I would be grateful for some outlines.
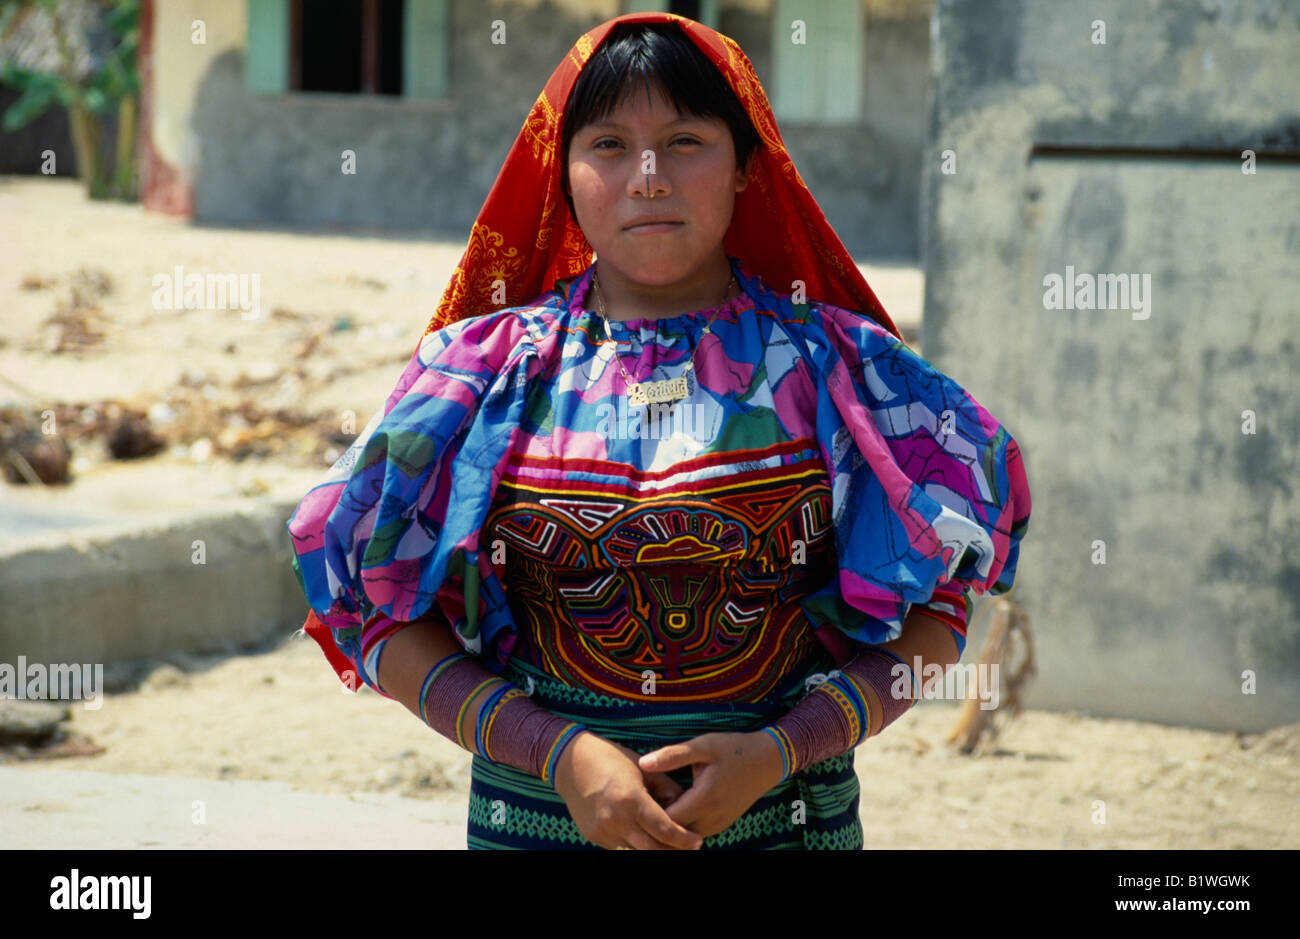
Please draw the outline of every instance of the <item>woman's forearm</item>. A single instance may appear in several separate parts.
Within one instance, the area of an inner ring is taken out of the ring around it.
[[[484,668],[465,653],[447,625],[431,617],[414,621],[389,638],[378,661],[376,680],[381,688],[435,730],[475,755],[528,772],[552,783],[555,765],[567,745],[582,727],[534,704],[520,689]]]
[[[389,639],[379,660],[376,679],[380,687],[418,717],[423,718],[419,693],[424,680],[433,666],[447,657],[465,651],[446,626],[431,619],[420,619],[412,622]],[[477,717],[479,707],[490,692],[490,688],[485,688],[478,693],[470,703],[470,708]],[[484,680],[491,675],[484,669]]]
[[[937,665],[945,670],[959,660],[960,653],[951,629],[941,620],[927,614],[925,608],[919,605],[913,605],[904,623],[904,629],[898,638],[878,646],[901,658],[910,668],[914,666],[917,656],[921,659],[923,670],[926,666]]]
[[[878,733],[912,705],[915,691],[909,686],[904,696],[896,695],[897,662],[875,650],[884,650],[904,661],[910,671],[904,678],[910,682],[910,672],[920,659],[920,673],[931,664],[946,668],[960,658],[956,642],[947,624],[928,615],[921,606],[911,608],[899,639],[863,650],[839,670],[841,674],[804,697],[792,710],[760,732],[771,738],[782,757],[786,776],[814,763],[845,752]]]
[[[375,678],[380,688],[440,733],[477,755],[512,765],[549,781],[561,753],[581,726],[540,709],[516,690],[502,703],[503,680],[467,657],[451,663],[455,674],[436,677],[424,687],[434,666],[464,651],[445,623],[433,614],[405,626],[389,638],[377,665]],[[838,681],[806,696],[792,710],[762,731],[765,746],[780,750],[787,776],[809,765],[850,750],[866,738],[875,735],[912,704],[911,696],[901,700],[892,693],[896,664],[871,650],[886,649],[912,669],[920,658],[921,669],[936,664],[945,669],[959,659],[957,644],[948,626],[917,605],[910,611],[899,639],[863,651],[843,667]],[[496,698],[487,731],[488,754],[475,745],[480,715],[487,701]],[[425,690],[422,713],[421,688]]]

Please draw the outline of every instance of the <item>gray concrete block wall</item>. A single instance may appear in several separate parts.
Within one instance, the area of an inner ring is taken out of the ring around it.
[[[1031,705],[1224,729],[1257,730],[1300,718],[1300,303],[1295,296],[1300,237],[1300,1],[1178,0],[1142,4],[1104,0],[1082,7],[1035,0],[994,0],[976,5],[941,0],[936,6],[935,89],[924,191],[926,299],[922,339],[927,358],[961,383],[1013,432],[1023,451],[1035,506],[1013,597],[1028,608],[1037,627],[1040,677],[1028,696]],[[1136,273],[1150,278],[1149,310],[1121,309],[1047,309],[1044,277]],[[1256,173],[1242,173],[1244,149],[1257,151]],[[956,156],[956,173],[941,172],[944,151]],[[1093,43],[1096,19],[1105,23],[1106,44]],[[1255,674],[1256,694],[1242,693],[1246,671]],[[1105,564],[1094,563],[1094,542],[1105,542]],[[1244,412],[1254,412],[1255,433],[1243,433]]]

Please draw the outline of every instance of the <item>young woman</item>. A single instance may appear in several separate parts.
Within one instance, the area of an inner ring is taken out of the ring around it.
[[[382,410],[289,520],[300,581],[312,609],[306,625],[344,682],[366,682],[472,752],[468,839],[470,848],[862,848],[853,748],[891,723],[914,701],[912,665],[954,663],[964,649],[967,594],[1008,591],[1031,507],[1017,443],[974,398],[907,348],[793,167],[751,63],[732,40],[686,18],[646,12],[612,19],[580,38],[538,97],[472,230],[467,250],[417,351]]]

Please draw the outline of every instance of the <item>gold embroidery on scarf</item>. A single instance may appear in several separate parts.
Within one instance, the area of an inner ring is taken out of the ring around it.
[[[552,237],[557,227],[562,228],[561,249],[560,254],[565,255],[580,252],[585,248],[585,238],[580,231],[575,231],[574,223],[564,209],[562,198],[558,193],[558,187],[552,186],[545,203],[545,207],[538,228],[538,233],[534,246],[535,251],[545,253],[549,251],[552,241]],[[545,289],[551,285],[543,284],[541,289]],[[585,269],[585,263],[578,271]]]
[[[543,167],[548,166],[554,157],[555,143],[555,130],[558,124],[557,113],[544,93],[538,98],[525,120],[524,133],[532,143],[533,156]]]
[[[523,259],[515,247],[503,248],[505,236],[480,223],[475,225],[471,234],[467,257],[470,267],[474,272],[476,282],[469,287],[474,292],[470,299],[469,315],[477,315],[495,308],[492,299],[495,281],[500,279],[505,282],[507,291],[506,306],[517,305],[527,298],[509,296],[509,291],[522,283]]]
[[[579,69],[583,68],[593,52],[593,48],[592,40],[585,34],[578,39],[570,53]]]
[[[534,251],[546,251],[549,244],[555,214],[556,204],[556,199],[547,199],[543,213],[539,222],[538,231],[534,244]]]
[[[459,267],[454,272],[442,299],[426,327],[422,337],[445,327],[448,323],[451,309],[457,305],[461,296],[463,296],[462,282],[463,276]]]
[[[572,259],[570,273],[582,273],[591,262],[591,251],[584,235],[576,225],[566,224],[560,251],[561,258]]]
[[[493,302],[494,282],[499,279],[505,281],[507,293],[506,305],[519,305],[525,298],[510,297],[510,291],[523,283],[523,259],[515,247],[503,249],[504,237],[484,224],[476,223],[472,231],[467,249],[453,276],[445,298],[440,304],[425,333],[435,331],[457,320],[483,314],[498,308]],[[474,272],[474,281],[466,285],[470,270]]]

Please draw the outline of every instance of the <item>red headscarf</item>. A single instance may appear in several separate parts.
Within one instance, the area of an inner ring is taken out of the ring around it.
[[[592,250],[568,208],[561,185],[562,113],[580,71],[616,24],[675,22],[718,69],[743,106],[761,139],[749,185],[736,196],[733,217],[722,244],[725,252],[740,259],[774,289],[790,293],[793,280],[803,280],[807,298],[866,313],[896,335],[900,334],[828,222],[788,155],[765,93],[748,58],[732,39],[692,20],[667,12],[630,13],[607,21],[581,36],[553,73],[529,113],[474,224],[467,247],[425,332],[433,331],[458,320],[500,309],[493,301],[494,281],[504,281],[508,305],[521,304],[552,288],[557,278],[579,274],[592,263]]]
[[[557,279],[582,273],[592,262],[592,250],[568,207],[562,188],[561,148],[563,111],[578,75],[614,26],[624,23],[676,23],[722,74],[747,113],[761,140],[746,188],[736,195],[732,220],[723,242],[724,252],[739,259],[772,289],[791,293],[794,280],[802,280],[806,298],[865,313],[901,339],[901,335],[832,228],[792,162],[781,137],[770,104],[747,56],[734,40],[688,18],[665,12],[642,12],[612,18],[581,36],[553,73],[528,114],[471,230],[467,247],[424,334],[462,319],[500,309],[492,295],[503,281],[508,305],[520,305],[551,289]],[[319,643],[340,676],[354,667],[334,644],[327,628],[310,612],[303,629]]]

